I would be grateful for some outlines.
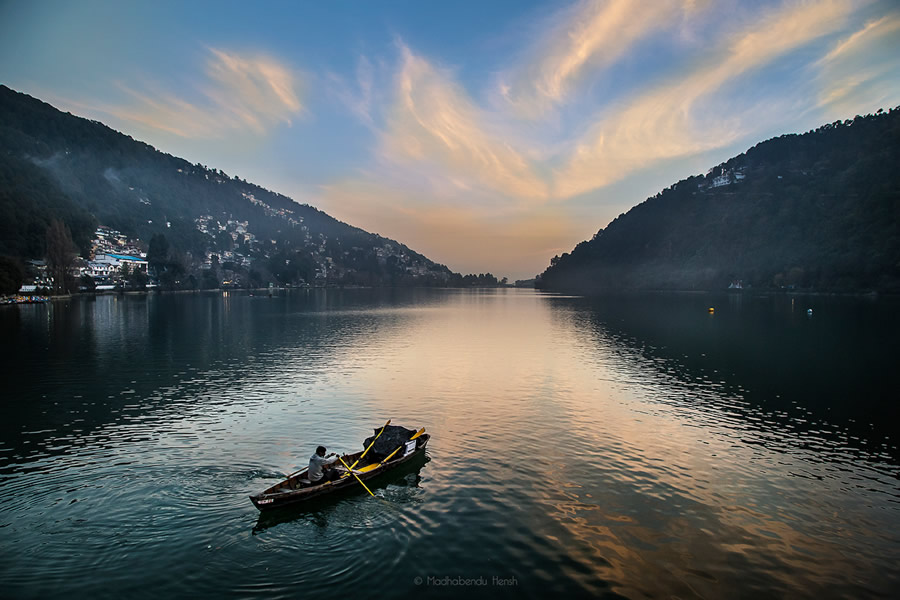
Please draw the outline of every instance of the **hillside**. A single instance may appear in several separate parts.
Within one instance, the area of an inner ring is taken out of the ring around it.
[[[553,258],[536,285],[542,288],[590,293],[620,290],[660,289],[664,290],[725,289],[737,281],[744,287],[847,292],[900,292],[900,108],[826,125],[802,135],[786,135],[763,142],[716,167],[706,175],[687,178],[638,205],[568,253]]]
[[[78,253],[87,258],[97,225],[117,230],[147,250],[155,237],[166,254],[154,258],[162,270],[174,265],[178,273],[196,272],[225,256],[245,282],[295,284],[428,285],[461,283],[462,277],[397,242],[340,222],[315,208],[211,168],[168,155],[99,123],[65,113],[31,97],[0,85],[0,254],[25,259],[42,259],[46,254],[46,236],[51,220],[60,219],[70,228]]]

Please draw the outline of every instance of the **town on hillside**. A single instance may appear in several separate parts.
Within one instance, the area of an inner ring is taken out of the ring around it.
[[[157,234],[147,243],[107,226],[98,226],[94,232],[87,259],[76,255],[70,239],[63,242],[67,256],[62,270],[51,263],[53,236],[48,230],[48,258],[41,260],[27,260],[17,293],[3,296],[0,304],[46,302],[52,293],[81,292],[112,292],[187,289],[245,289],[270,287],[275,285],[289,287],[325,287],[331,285],[351,285],[359,281],[363,270],[353,267],[391,269],[412,281],[435,282],[448,286],[489,287],[506,285],[506,277],[499,281],[491,273],[460,276],[404,251],[404,247],[385,239],[382,244],[372,250],[367,264],[353,263],[354,254],[363,254],[364,248],[351,247],[343,251],[343,261],[339,262],[329,254],[329,239],[323,234],[311,235],[298,217],[294,224],[305,229],[307,247],[312,249],[304,259],[305,265],[294,265],[294,279],[282,280],[277,268],[282,261],[289,269],[292,258],[282,258],[276,240],[261,240],[249,230],[249,223],[223,215],[221,219],[208,214],[194,219],[196,230],[209,238],[209,245],[203,255],[195,256],[189,251],[179,255],[171,250],[164,235]],[[281,218],[293,218],[280,213]]]

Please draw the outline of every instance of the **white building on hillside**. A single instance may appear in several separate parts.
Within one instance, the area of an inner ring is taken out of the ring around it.
[[[86,273],[94,278],[106,278],[114,275],[120,271],[123,265],[127,264],[131,272],[137,269],[147,273],[148,264],[147,260],[143,258],[128,255],[110,254],[98,254],[93,261],[89,261]]]

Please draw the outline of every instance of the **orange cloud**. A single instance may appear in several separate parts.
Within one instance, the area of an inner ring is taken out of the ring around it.
[[[199,100],[187,100],[184,95],[168,91],[155,86],[138,90],[123,83],[118,86],[131,98],[132,102],[116,105],[103,105],[96,108],[122,119],[187,138],[221,138],[238,131],[248,131],[257,135],[265,134],[270,128],[281,123],[291,124],[291,118],[304,109],[297,93],[299,82],[295,73],[274,59],[262,56],[251,57],[216,49],[210,49],[210,57],[206,64],[205,79],[197,87]]]
[[[853,0],[820,0],[813,2],[790,2],[764,15],[752,25],[728,37],[682,80],[667,82],[632,99],[622,98],[622,108],[589,126],[586,133],[568,145],[546,145],[536,140],[522,141],[521,134],[503,115],[479,107],[453,78],[403,46],[403,62],[396,81],[397,97],[382,137],[382,158],[393,164],[440,171],[462,191],[487,190],[530,206],[567,198],[607,186],[657,162],[727,146],[759,124],[748,120],[759,112],[752,108],[733,114],[721,94],[744,75],[816,39],[840,29],[855,7]],[[639,10],[632,0],[615,0],[605,4],[581,4],[557,33],[546,58],[522,72],[535,76],[525,86],[521,101],[561,101],[591,63],[615,61],[631,44],[655,28],[698,11],[694,3],[666,1],[655,11]]]
[[[395,81],[395,95],[383,129],[375,128],[381,139],[377,168],[326,188],[321,204],[328,212],[400,240],[459,271],[473,270],[486,263],[518,276],[538,270],[550,256],[569,250],[573,244],[594,232],[604,208],[594,207],[598,222],[582,225],[575,215],[576,207],[560,208],[565,199],[605,187],[661,160],[685,157],[730,144],[770,117],[773,101],[732,113],[727,98],[747,74],[808,43],[840,29],[854,8],[853,0],[822,0],[815,2],[791,2],[756,19],[751,25],[727,35],[686,76],[676,81],[669,80],[630,99],[624,98],[620,110],[606,114],[573,143],[554,146],[520,138],[522,130],[499,113],[479,106],[452,75],[402,46],[402,59]],[[566,86],[574,85],[589,62],[589,55],[603,46],[597,38],[585,37],[578,44],[573,38],[568,54],[555,56],[544,72],[554,74],[558,87],[535,84],[534,89],[562,92],[545,96],[563,99]],[[615,23],[613,11],[630,5],[622,0],[608,4],[601,13]],[[689,10],[673,2],[669,10]]]
[[[547,198],[547,183],[539,177],[526,155],[512,147],[507,138],[494,124],[489,114],[477,107],[450,77],[404,47],[402,67],[396,81],[396,99],[383,135],[381,150],[382,157],[392,163],[403,164],[427,163],[441,169],[465,187],[487,188],[503,194],[525,199],[538,200]]]
[[[605,2],[593,0],[578,4],[572,9],[562,13],[559,24],[552,26],[544,41],[538,45],[537,59],[528,63],[506,76],[511,82],[501,84],[501,93],[522,116],[536,117],[555,104],[562,103],[578,82],[590,68],[597,69],[612,64],[628,52],[634,44],[653,32],[680,20],[697,9],[697,2],[681,0],[658,0],[651,5],[637,0],[612,0]]]
[[[268,57],[246,57],[211,48],[213,58],[209,60],[207,72],[213,84],[206,89],[206,94],[214,104],[224,112],[233,114],[236,120],[261,131],[268,125],[284,122],[291,124],[290,117],[300,112],[302,107],[295,90],[297,83],[295,76],[287,67]]]
[[[701,111],[721,88],[742,75],[840,27],[853,8],[851,0],[824,0],[790,5],[769,15],[753,27],[734,36],[715,56],[721,56],[721,60],[704,65],[682,80],[662,86],[628,103],[627,107],[597,123],[577,145],[566,165],[555,172],[556,196],[568,197],[603,187],[660,160],[691,155],[702,151],[727,145],[744,133],[740,116],[731,116],[722,102],[712,111]]]

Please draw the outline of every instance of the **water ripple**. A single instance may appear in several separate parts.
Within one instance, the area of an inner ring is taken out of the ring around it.
[[[801,360],[788,363],[804,375],[752,376],[780,372],[784,357],[757,338],[763,330],[800,356],[808,356],[803,336],[821,323],[778,321],[781,309],[709,316],[691,300],[601,302],[514,292],[319,290],[266,299],[229,295],[152,296],[141,302],[104,297],[55,306],[39,318],[21,317],[10,343],[21,349],[5,363],[23,377],[10,382],[0,446],[0,578],[11,597],[128,595],[292,598],[300,594],[437,595],[688,597],[891,597],[900,586],[896,557],[900,541],[900,463],[895,432],[863,410],[822,397]],[[400,424],[428,427],[430,460],[372,483],[375,500],[361,490],[269,516],[257,513],[247,498],[301,466],[317,444],[351,452],[388,416]],[[486,586],[465,588],[428,584],[429,578],[484,579]],[[830,349],[817,346],[817,361],[828,361]],[[29,340],[54,340],[38,349]],[[517,583],[504,588],[494,578]]]

